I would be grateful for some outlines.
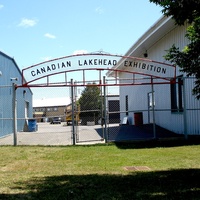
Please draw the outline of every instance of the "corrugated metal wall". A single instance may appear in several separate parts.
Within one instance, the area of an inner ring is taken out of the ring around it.
[[[21,83],[21,74],[19,69],[14,60],[8,56],[1,52],[0,53],[0,72],[1,70],[2,74],[0,77],[0,137],[13,133],[13,107],[12,109],[13,101],[13,93],[12,84],[15,83],[20,85]],[[32,93],[30,89],[26,88],[21,88],[16,90],[17,106],[17,130],[19,131],[23,130],[25,121],[25,106],[27,103],[29,107],[28,110],[28,117],[32,117]],[[13,78],[18,78],[18,80],[10,80]]]
[[[194,88],[195,82],[194,84],[195,80],[194,78],[185,78],[184,80],[186,93],[185,96],[185,107],[186,111],[185,115],[187,123],[186,126],[186,131],[190,134],[200,134],[200,100],[197,100],[192,94],[192,88]]]
[[[195,78],[191,78],[185,77],[184,80],[184,85],[186,93],[181,95],[183,95],[183,110],[181,111],[173,112],[171,108],[171,97],[170,84],[160,85],[154,85],[155,107],[155,123],[160,126],[176,133],[183,134],[196,135],[200,135],[200,101],[196,99],[192,93],[192,89],[194,85]],[[152,123],[153,115],[152,110],[148,106],[148,93],[152,92],[151,85],[142,86],[126,86],[120,87],[120,111],[121,113],[120,118],[122,123],[124,117],[127,116],[131,119],[133,125],[134,123],[134,112],[142,112],[143,116],[143,124]],[[128,113],[126,107],[126,99],[128,99]]]
[[[194,79],[190,78],[185,78],[185,85],[184,83],[186,93],[185,98],[184,112],[171,112],[171,97],[170,84],[160,85],[154,85],[155,97],[155,120],[157,124],[169,130],[182,134],[186,133],[191,134],[200,134],[200,119],[199,121],[200,113],[200,101],[196,100],[191,91],[194,86]],[[133,112],[142,111],[143,113],[143,117],[144,123],[151,122],[152,115],[152,111],[148,111],[148,99],[147,97],[148,93],[152,91],[151,86],[128,86],[120,87],[120,99],[121,117],[121,121],[126,115],[126,107],[125,97],[128,96],[129,117],[133,117]],[[175,29],[163,36],[163,38],[156,43],[149,49],[147,49],[148,54],[148,58],[154,60],[167,63],[163,57],[166,53],[166,50],[170,48],[174,44],[181,49],[187,44],[187,39],[185,38],[186,28],[188,26],[177,26]],[[130,78],[134,75],[126,74],[121,74],[119,78]],[[177,68],[177,75],[183,75]],[[142,57],[144,55],[139,55]]]

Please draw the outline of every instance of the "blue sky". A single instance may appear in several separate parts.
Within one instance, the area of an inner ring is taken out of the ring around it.
[[[14,57],[20,69],[22,69],[32,65],[46,60],[69,55],[83,50],[89,53],[91,52],[102,51],[114,54],[124,55],[128,50],[146,30],[156,22],[162,15],[161,8],[152,3],[147,0],[85,0],[72,0],[74,1],[65,0],[0,0],[0,29],[1,33],[0,42],[0,50],[12,57]]]
[[[162,15],[161,8],[152,3],[147,0],[85,0],[23,0],[0,0],[0,50],[12,57],[13,57],[21,70],[30,66],[44,61],[69,55],[79,52],[92,53],[92,52],[103,51],[107,53],[124,55],[128,50]],[[66,92],[59,91],[56,95],[57,89],[53,90],[37,90],[33,87],[34,95],[34,99],[49,98],[53,95],[58,97],[66,96]],[[116,88],[111,88],[112,91],[109,93],[116,93]]]

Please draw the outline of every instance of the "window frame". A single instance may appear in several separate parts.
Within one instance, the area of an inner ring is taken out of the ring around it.
[[[176,77],[176,79],[172,79],[171,81],[170,88],[171,104],[171,113],[183,113],[184,108],[183,101],[183,75]]]

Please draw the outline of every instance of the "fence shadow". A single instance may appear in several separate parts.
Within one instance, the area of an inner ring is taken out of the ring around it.
[[[55,176],[40,178],[34,178],[25,182],[18,182],[16,187],[11,189],[17,189],[18,193],[12,194],[0,194],[0,199],[39,199],[37,200],[44,199],[52,200],[57,199],[68,200],[83,199],[92,200],[119,199],[117,200],[146,199],[144,200],[153,199],[165,200],[168,199],[199,199],[200,193],[200,169],[182,169],[178,170],[160,171],[154,172],[150,171],[146,172],[131,172],[127,175],[114,175],[104,174],[100,175],[96,174],[84,175],[71,175]]]
[[[119,125],[108,127],[107,130],[108,142],[128,142],[143,141],[159,139],[172,139],[170,138],[179,139],[183,139],[184,137],[185,136],[181,134],[177,134],[163,128],[157,125],[155,127],[155,134],[154,136],[153,124],[144,124],[139,126],[131,125]],[[97,129],[99,128],[95,129],[97,133],[101,136],[103,135],[102,133],[102,129]]]
[[[120,142],[120,141],[113,142],[118,148],[123,149],[137,149],[148,148],[165,147],[176,147],[181,146],[196,145],[200,145],[200,140],[198,137],[197,139],[193,138],[188,138],[190,139],[186,140],[183,138],[173,139],[175,138],[169,138],[167,139],[161,140],[157,140],[151,139],[153,140],[139,141],[124,141]]]

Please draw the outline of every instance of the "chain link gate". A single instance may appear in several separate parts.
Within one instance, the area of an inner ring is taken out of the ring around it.
[[[71,115],[67,115],[68,120],[68,125],[72,124],[72,132],[73,144],[80,143],[103,143],[107,141],[106,130],[106,126],[105,119],[107,116],[105,117],[106,112],[104,111],[107,105],[103,102],[106,102],[106,91],[105,86],[99,86],[94,82],[89,83],[85,86],[76,86],[77,81],[73,84],[73,79],[71,85],[75,85],[71,87],[71,111],[72,109]],[[71,116],[71,120],[70,119]]]
[[[73,106],[74,113],[72,113],[74,120],[74,122],[71,122],[72,126],[72,130],[73,144],[80,143],[105,143],[110,141],[114,141],[119,132],[120,128],[120,104],[118,87],[114,89],[114,93],[110,95],[108,93],[112,90],[113,86],[107,86],[105,77],[103,77],[105,84],[99,85],[94,82],[90,82],[85,86],[81,86],[80,87],[80,82],[70,83],[75,86],[71,87],[71,103]],[[76,86],[77,83],[79,86]]]

